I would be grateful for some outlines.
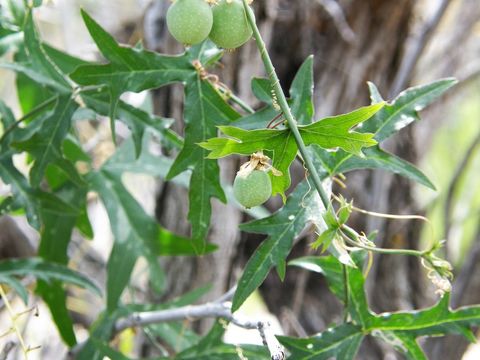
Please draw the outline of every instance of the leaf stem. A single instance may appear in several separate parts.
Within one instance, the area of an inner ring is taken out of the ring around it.
[[[428,251],[422,251],[407,249],[395,249],[379,248],[362,244],[355,240],[357,236],[355,231],[347,226],[343,226],[341,233],[346,241],[350,244],[355,247],[374,252],[384,254],[389,254],[406,255],[424,258]]]
[[[249,114],[254,114],[255,112],[250,106],[237,96],[235,94],[231,93],[230,92],[229,98],[232,102],[238,105],[238,106]]]
[[[269,77],[279,105],[287,121],[289,127],[293,134],[300,152],[304,160],[305,165],[311,176],[315,187],[326,210],[329,208],[330,200],[323,186],[319,175],[308,153],[304,142],[299,131],[297,123],[292,114],[285,95],[281,86],[280,82],[261,35],[256,23],[253,11],[248,4],[248,0],[243,0],[244,7],[246,12],[247,19],[253,31],[253,37],[254,37],[267,73]]]

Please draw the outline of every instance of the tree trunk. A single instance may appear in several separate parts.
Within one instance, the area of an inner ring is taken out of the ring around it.
[[[370,103],[366,81],[373,81],[385,96],[390,92],[404,54],[415,13],[414,0],[296,0],[256,0],[254,4],[258,22],[284,89],[288,88],[298,68],[308,55],[315,54],[315,82],[316,118],[350,111],[356,107]],[[220,249],[217,253],[200,258],[170,260],[167,265],[171,282],[169,290],[172,296],[206,283],[214,284],[209,298],[217,297],[235,282],[246,261],[261,241],[257,235],[239,235],[238,226],[245,219],[237,209],[214,202],[211,230],[209,240],[219,245]],[[279,316],[287,332],[293,335],[305,335],[324,330],[327,325],[342,318],[341,305],[329,292],[323,279],[300,270],[288,269],[286,280],[282,284],[275,273],[270,274],[261,289],[270,310]],[[425,280],[425,275],[417,259],[403,256],[375,256],[375,262],[368,279],[368,295],[373,311],[390,311],[416,308],[433,303],[433,292]],[[382,173],[374,175],[370,172],[360,171],[348,175],[346,197],[355,199],[355,205],[369,210],[397,214],[418,214],[410,181]],[[258,106],[250,91],[250,77],[265,76],[254,41],[250,41],[246,46],[224,57],[220,77],[234,92],[254,105]],[[369,220],[363,215],[352,218],[352,224],[359,230],[379,229],[378,244],[385,247],[417,248],[421,225],[418,221],[405,222]],[[186,190],[170,184],[164,186],[158,197],[157,216],[164,226],[179,233],[189,234],[189,226],[185,219],[188,207]],[[169,1],[155,1],[145,17],[145,36],[149,47],[162,52],[180,52],[181,48],[168,35],[165,24],[165,15]],[[159,114],[179,119],[183,94],[180,88],[167,88],[157,92],[155,109]],[[414,141],[415,127],[408,127],[387,144],[390,151],[415,164],[419,160]],[[363,345],[358,359],[392,359],[401,358],[395,351],[368,339]],[[235,160],[228,159],[221,162],[224,179],[231,181],[238,166]],[[291,258],[309,254],[308,239],[303,239],[294,249]],[[331,8],[332,3],[339,5],[345,16]],[[268,204],[273,209],[280,203],[274,200]]]

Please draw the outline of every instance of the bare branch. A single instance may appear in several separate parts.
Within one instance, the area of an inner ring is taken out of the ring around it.
[[[453,1],[449,0],[442,0],[433,16],[425,24],[417,36],[413,39],[404,56],[401,65],[393,82],[389,96],[391,98],[395,97],[403,89],[409,84],[416,65],[431,37],[444,15],[448,6]]]
[[[273,331],[272,331],[269,322],[262,323],[264,322],[258,322],[258,330],[262,338],[264,344],[268,349],[271,355],[271,360],[281,360],[285,359],[285,353],[284,349],[278,341],[274,335]]]
[[[268,322],[254,321],[236,316],[231,313],[231,304],[227,302],[219,303],[218,301],[204,304],[187,306],[173,309],[155,311],[134,313],[123,319],[118,320],[114,328],[114,332],[117,333],[128,328],[139,326],[144,326],[158,323],[182,320],[194,320],[206,318],[222,318],[240,327],[247,329],[254,329],[258,330],[265,345],[269,349],[272,359],[277,360],[285,359],[285,352],[282,346],[276,338]]]
[[[231,309],[231,303],[227,301],[231,299],[235,293],[236,287],[234,287],[215,301],[199,305],[192,305],[176,308],[156,311],[140,312],[133,313],[126,317],[118,320],[115,324],[113,330],[113,335],[126,329],[139,326],[141,327],[158,323],[185,320],[195,320],[207,318],[222,318],[242,328],[256,330],[258,330],[265,345],[269,349],[272,360],[281,360],[285,359],[285,353],[284,349],[275,336],[268,322],[248,319],[232,314]],[[86,343],[86,342],[78,344],[70,350],[69,355],[74,356],[79,353]]]
[[[257,329],[257,322],[251,322],[243,320],[233,316],[227,303],[214,303],[216,302],[199,305],[193,305],[171,309],[155,311],[134,313],[125,318],[118,320],[114,328],[114,332],[117,333],[129,328],[139,326],[144,326],[158,323],[175,321],[188,319],[189,320],[194,320],[206,318],[223,318],[241,327],[248,329]]]
[[[237,287],[235,286],[234,286],[223,295],[218,298],[215,302],[220,303],[226,302],[227,301],[231,301],[236,291]]]
[[[469,164],[473,158],[476,153],[476,149],[480,144],[480,131],[474,139],[470,145],[467,149],[460,163],[456,169],[448,188],[446,198],[444,209],[444,235],[446,240],[449,240],[450,227],[452,222],[453,202],[454,195],[459,183],[468,167]],[[445,248],[446,253],[446,257],[448,260],[448,244]]]
[[[7,359],[10,352],[14,349],[16,345],[14,342],[10,341],[8,341],[4,346],[1,352],[0,353],[0,360],[5,360]]]
[[[335,25],[343,40],[344,40],[348,43],[353,43],[356,39],[356,34],[349,25],[345,17],[343,10],[336,0],[316,0],[332,18]]]

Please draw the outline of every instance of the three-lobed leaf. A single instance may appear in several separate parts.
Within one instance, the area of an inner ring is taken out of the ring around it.
[[[429,105],[445,93],[449,89],[457,83],[457,80],[450,78],[445,78],[429,84],[409,88],[399,94],[392,102],[387,104],[374,117],[364,124],[362,131],[375,133],[375,139],[380,142],[386,139],[411,123],[420,119],[418,113]],[[373,103],[377,103],[382,101],[380,93],[373,83],[368,83]]]
[[[418,113],[456,84],[456,80],[447,78],[425,85],[410,88],[405,90],[395,99],[391,103],[387,103],[384,107],[368,120],[358,127],[359,132],[375,133],[375,140],[381,142],[415,121],[421,120]],[[435,189],[433,183],[418,169],[414,165],[383,150],[378,146],[368,148],[363,151],[364,157],[356,156],[341,149],[334,152],[329,152],[320,148],[316,149],[317,156],[321,159],[325,168],[331,176],[358,169],[384,169],[415,181],[431,189]],[[380,103],[384,101],[379,91],[373,83],[368,83],[373,104]]]
[[[321,216],[323,209],[321,202],[317,194],[309,188],[309,184],[306,181],[297,186],[293,193],[289,197],[285,206],[273,215],[269,217],[241,225],[241,229],[247,232],[259,233],[268,235],[267,239],[263,241],[249,260],[238,283],[238,287],[233,300],[232,310],[236,311],[243,303],[263,282],[273,267],[278,266],[282,267],[293,246],[294,239],[298,236],[308,223],[314,223],[317,227],[321,227],[323,223]]]
[[[119,100],[121,94],[128,91],[139,92],[144,90],[157,88],[171,83],[184,81],[196,71],[189,60],[188,54],[177,56],[167,56],[140,49],[120,46],[111,35],[107,32],[84,11],[81,11],[84,21],[91,36],[106,59],[111,61],[107,64],[91,64],[79,66],[71,75],[72,80],[81,85],[87,86],[106,86],[110,95],[110,102],[109,115],[113,125],[113,120],[115,119]],[[111,134],[115,134],[113,126]]]
[[[362,334],[371,334],[380,338],[394,346],[398,351],[402,352],[410,359],[427,359],[417,342],[417,338],[424,336],[440,336],[448,334],[461,334],[471,341],[475,341],[475,337],[469,328],[480,325],[480,306],[476,305],[464,307],[454,310],[449,309],[449,295],[444,295],[434,307],[418,310],[376,314],[369,310],[365,295],[364,284],[365,279],[360,269],[350,267],[342,268],[342,264],[332,256],[323,257],[306,257],[293,260],[288,264],[302,267],[308,270],[320,273],[326,276],[330,288],[335,295],[342,300],[345,298],[345,285],[343,281],[343,271],[346,271],[349,294],[348,311],[353,323],[349,325],[359,327]],[[311,338],[303,339],[293,339],[289,338],[280,340],[293,352],[297,351],[300,355],[307,354],[313,341],[319,337],[318,335]],[[322,336],[336,332],[337,327],[323,332]],[[345,357],[345,359],[353,359],[353,357]],[[301,359],[309,357],[297,357]]]
[[[188,79],[185,88],[184,120],[186,124],[185,133],[185,142],[183,147],[169,171],[166,179],[171,179],[187,170],[192,170],[189,194],[189,211],[188,218],[192,225],[192,238],[197,239],[203,239],[207,236],[211,214],[211,198],[215,197],[226,203],[226,198],[220,182],[220,177],[218,164],[216,160],[207,159],[207,152],[196,145],[218,134],[216,126],[229,123],[241,116],[226,102],[209,82],[202,79],[196,74]],[[200,243],[197,247],[199,252],[203,252],[204,244]]]
[[[272,195],[279,194],[283,195],[290,185],[289,167],[297,155],[298,148],[292,132],[288,129],[277,130],[273,129],[255,130],[246,130],[230,126],[219,126],[220,130],[229,137],[213,138],[199,144],[210,152],[207,157],[215,159],[234,154],[249,155],[258,151],[267,150],[273,152],[272,165],[277,169],[282,172],[282,176],[272,176]],[[299,127],[300,133],[306,145],[316,145],[328,149],[339,147],[350,153],[361,154],[362,148],[376,145],[372,134],[352,132],[351,128],[367,120],[382,108],[384,104],[380,103],[359,109],[347,114],[326,118],[312,124]]]
[[[50,116],[43,120],[43,123],[39,130],[28,139],[24,141],[12,143],[16,149],[29,152],[34,157],[35,161],[30,173],[30,179],[33,186],[37,187],[40,183],[49,164],[62,159],[61,146],[71,127],[71,119],[78,106],[71,98],[69,94],[64,96],[59,96],[56,100],[54,108]]]

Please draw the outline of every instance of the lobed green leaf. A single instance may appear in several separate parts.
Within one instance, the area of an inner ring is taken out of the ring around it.
[[[233,300],[232,310],[236,311],[250,295],[260,286],[267,276],[273,266],[281,266],[292,249],[294,239],[298,236],[308,223],[312,222],[319,227],[322,222],[321,214],[324,210],[318,195],[310,189],[307,181],[298,185],[287,201],[285,206],[270,217],[241,225],[242,231],[258,233],[268,234],[267,239],[263,241],[249,260],[238,283],[238,287]]]
[[[302,338],[278,337],[279,341],[290,351],[291,355],[288,359],[295,360],[305,360],[309,359],[322,360],[328,360],[332,358],[346,360],[353,360],[358,350],[364,336],[361,327],[347,323],[329,329],[317,335],[307,338]]]
[[[185,98],[184,119],[186,124],[185,133],[185,142],[183,147],[169,171],[166,179],[171,179],[187,170],[192,170],[189,194],[189,209],[188,218],[192,225],[192,239],[205,239],[209,228],[211,213],[211,206],[210,202],[212,197],[217,198],[223,202],[227,201],[219,179],[219,168],[217,162],[207,158],[207,152],[196,145],[218,134],[216,126],[229,123],[241,116],[229,105],[224,100],[209,82],[201,80],[200,76],[196,74],[188,80],[185,89]],[[195,244],[199,253],[204,252],[204,243]]]

